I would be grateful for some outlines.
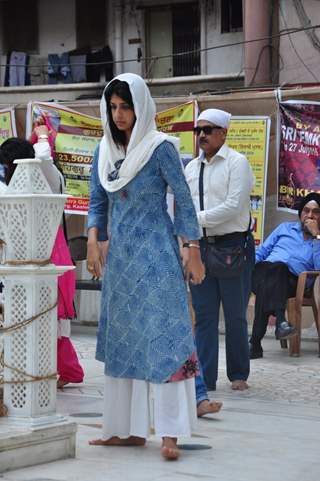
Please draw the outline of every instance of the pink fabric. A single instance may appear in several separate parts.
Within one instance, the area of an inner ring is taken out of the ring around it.
[[[58,338],[57,361],[57,368],[60,379],[67,382],[78,383],[82,383],[84,376],[84,372],[80,364],[78,359],[77,354],[69,338],[65,337]]]
[[[194,377],[199,374],[199,371],[198,360],[196,352],[193,352],[189,359],[179,368],[179,370],[170,377],[169,382],[174,382],[181,381]]]
[[[50,147],[52,159],[53,157],[54,159],[55,136],[56,138],[57,133],[52,127],[52,126],[47,116],[43,115],[42,114],[42,118],[44,123],[48,129],[50,134],[48,140]],[[33,145],[38,142],[38,137],[34,131],[33,131],[31,135],[30,140],[31,144]],[[36,126],[37,124],[33,125]]]
[[[73,301],[75,292],[75,282],[76,280],[75,271],[69,271],[58,277],[58,319],[73,319],[75,316]],[[51,256],[51,261],[58,266],[72,266],[73,264],[67,243],[61,226],[59,226],[57,235]]]
[[[84,373],[80,364],[75,350],[70,339],[66,337],[58,338],[57,353],[57,368],[60,379],[67,382],[79,383],[83,381]],[[69,271],[58,277],[58,319],[73,319],[75,316],[73,301],[75,292],[75,279],[76,281],[75,271]],[[73,264],[67,243],[61,226],[59,226],[51,257],[51,261],[58,266],[68,266]]]

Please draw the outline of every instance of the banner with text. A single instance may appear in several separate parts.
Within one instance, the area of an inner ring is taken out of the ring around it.
[[[35,122],[41,117],[51,132],[51,137],[53,140],[53,151],[54,160],[61,169],[65,177],[66,189],[66,194],[73,196],[67,200],[64,212],[78,214],[87,214],[89,201],[89,183],[91,171],[91,166],[95,149],[103,134],[101,124],[100,118],[87,115],[53,103],[37,102],[32,102],[28,105],[27,118],[27,137],[30,136]]]
[[[269,117],[261,116],[232,116],[227,137],[227,144],[232,148],[246,156],[249,161],[255,176],[255,185],[250,197],[251,207],[251,212],[253,223],[253,232],[256,246],[263,242],[264,232],[265,199],[266,195],[266,186],[267,168],[269,148],[270,126],[271,122]]]
[[[198,112],[197,102],[193,100],[184,104],[179,105],[156,114],[156,121],[158,130],[174,136],[180,139],[180,154],[183,164],[186,165],[190,160],[196,156],[196,139],[194,135],[193,130]]]
[[[288,101],[279,103],[278,128],[278,210],[297,211],[300,199],[310,192],[320,192],[320,102],[296,101]]]
[[[8,107],[10,108],[2,109],[0,111],[0,145],[6,140],[11,137],[16,137],[17,135],[15,119],[15,115],[14,108]]]

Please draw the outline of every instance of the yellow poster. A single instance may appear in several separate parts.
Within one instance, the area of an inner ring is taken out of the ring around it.
[[[269,146],[270,124],[270,118],[262,116],[232,116],[227,138],[227,142],[230,147],[245,155],[249,161],[255,176],[255,186],[251,195],[251,211],[253,222],[253,233],[255,238],[256,246],[263,242],[264,221],[266,186],[267,166]]]
[[[31,134],[34,123],[40,116],[50,131],[52,155],[56,163],[62,171],[65,179],[66,189],[66,193],[70,195],[65,207],[66,213],[87,214],[89,201],[89,183],[91,172],[91,168],[94,152],[102,136],[102,130],[100,118],[90,116],[53,103],[37,102],[33,102],[28,105],[27,120],[27,135]]]
[[[167,110],[157,113],[156,120],[158,130],[179,138],[180,142],[180,154],[183,164],[186,165],[190,160],[196,156],[196,140],[193,131],[198,110],[196,101],[192,99],[192,101],[179,105]]]
[[[17,136],[15,120],[15,116],[14,109],[12,108],[8,108],[0,110],[0,145],[8,138]]]

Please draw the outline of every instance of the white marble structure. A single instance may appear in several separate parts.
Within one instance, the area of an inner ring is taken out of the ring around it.
[[[24,326],[4,333],[4,403],[8,411],[8,416],[0,419],[0,472],[19,467],[23,467],[69,457],[75,457],[75,439],[76,425],[56,413],[56,392],[57,300],[57,276],[73,267],[57,267],[50,263],[50,257],[61,217],[66,196],[53,194],[41,169],[41,161],[33,159],[15,161],[18,165],[5,194],[0,197],[0,220],[5,249],[3,263],[0,267],[0,278],[4,279],[5,290],[4,303],[4,328],[12,328],[23,321],[27,321]]]

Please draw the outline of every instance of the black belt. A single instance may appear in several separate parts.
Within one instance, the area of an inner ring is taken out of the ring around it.
[[[208,236],[204,238],[201,238],[205,241],[212,244],[212,243],[216,243],[221,241],[230,240],[237,240],[237,239],[241,240],[242,239],[246,236],[247,232],[248,231],[244,232],[236,232],[218,236]]]

